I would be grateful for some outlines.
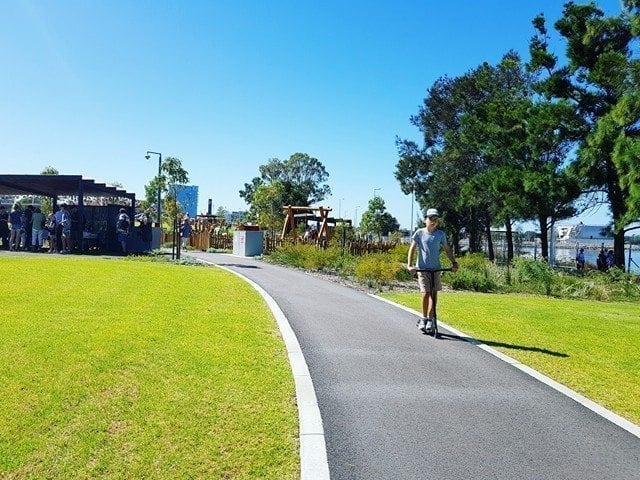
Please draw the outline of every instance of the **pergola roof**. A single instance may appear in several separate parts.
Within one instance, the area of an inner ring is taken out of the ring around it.
[[[45,196],[54,198],[60,196],[72,196],[85,197],[89,196],[100,197],[118,197],[131,199],[132,203],[135,202],[135,193],[129,193],[124,190],[101,183],[97,183],[90,179],[83,179],[81,175],[26,175],[0,174],[0,195],[34,195]]]

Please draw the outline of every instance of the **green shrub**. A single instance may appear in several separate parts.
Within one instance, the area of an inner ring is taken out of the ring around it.
[[[281,247],[268,255],[267,259],[275,263],[297,267],[315,271],[328,270],[339,272],[345,269],[354,269],[350,265],[351,259],[349,254],[343,254],[341,248],[334,246],[324,249],[311,244],[300,243],[293,245],[286,245]]]
[[[360,258],[355,267],[354,274],[358,280],[366,282],[369,286],[378,285],[387,285],[396,278],[398,274],[403,271],[408,272],[404,267],[406,263],[406,256],[404,264],[397,261],[395,257],[392,253],[376,253],[366,255]]]
[[[409,245],[405,244],[396,244],[389,252],[397,261],[405,265],[406,265],[409,247]]]
[[[531,286],[531,293],[543,293],[548,296],[552,294],[552,290],[554,279],[554,271],[545,261],[532,259],[523,257],[519,257],[514,260],[513,264],[515,272],[515,279],[516,285],[528,291]]]
[[[513,267],[498,266],[487,260],[481,252],[458,257],[459,270],[456,274],[443,274],[443,283],[455,289],[482,292],[492,292],[503,291],[550,295],[562,298],[580,298],[604,301],[616,300],[621,301],[640,301],[640,276],[623,272],[614,268],[605,273],[594,270],[580,275],[555,271],[543,261],[520,257],[513,262]],[[409,245],[398,244],[388,252],[371,254],[359,257],[345,252],[338,245],[323,249],[309,244],[286,245],[265,258],[276,263],[307,269],[331,271],[343,277],[353,278],[371,287],[391,284],[392,281],[412,281],[414,277],[405,268]],[[443,253],[440,260],[443,266],[449,266],[448,260]]]
[[[463,256],[457,259],[459,269],[455,274],[443,276],[443,282],[455,289],[476,291],[481,292],[494,292],[500,290],[501,280],[503,276],[501,269],[492,263],[486,260],[482,254],[475,253]],[[448,263],[446,256],[441,259],[443,265]]]
[[[275,263],[302,268],[303,267],[304,259],[310,249],[315,248],[313,246],[305,244],[297,244],[293,245],[285,245],[270,253],[267,258]]]
[[[451,288],[461,290],[468,290],[480,292],[494,292],[500,289],[493,276],[471,270],[460,269],[455,274],[443,276],[443,282],[450,286]]]

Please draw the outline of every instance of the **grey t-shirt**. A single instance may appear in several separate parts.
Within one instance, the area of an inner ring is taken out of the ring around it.
[[[417,243],[418,249],[418,260],[416,265],[418,269],[442,269],[440,261],[440,251],[443,245],[447,245],[447,241],[445,233],[441,230],[436,229],[435,231],[431,233],[426,228],[422,228],[415,231],[411,239]]]

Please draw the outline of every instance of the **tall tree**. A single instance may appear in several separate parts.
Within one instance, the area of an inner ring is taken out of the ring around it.
[[[380,196],[375,196],[369,201],[367,210],[363,213],[359,227],[362,232],[366,234],[375,234],[380,239],[382,235],[387,235],[399,229],[399,223],[388,211],[387,213],[384,200]]]
[[[160,176],[155,176],[145,187],[145,203],[147,208],[153,208],[157,198],[158,187],[160,189],[163,203],[164,212],[171,221],[177,216],[180,211],[180,206],[176,196],[176,186],[185,185],[189,182],[189,176],[187,171],[182,166],[180,158],[169,156],[163,159],[160,168]]]
[[[325,199],[331,192],[330,187],[325,183],[329,176],[324,166],[319,160],[304,153],[295,153],[288,160],[270,159],[268,163],[259,167],[260,177],[254,177],[250,183],[245,183],[244,189],[239,192],[240,196],[249,204],[252,216],[256,218],[264,214],[269,214],[271,207],[267,207],[269,211],[265,213],[261,211],[265,206],[262,201],[256,202],[255,196],[261,187],[265,186],[280,185],[275,189],[271,190],[269,195],[271,198],[274,192],[279,193],[279,199],[272,198],[272,202],[279,203],[279,212],[286,205],[307,206]],[[267,203],[271,204],[271,200]]]
[[[277,181],[270,184],[264,184],[259,186],[254,193],[252,207],[255,214],[255,219],[262,229],[274,231],[278,231],[282,228],[284,220],[284,214],[282,206],[282,198],[284,194],[284,187],[281,182]]]
[[[531,70],[544,76],[536,88],[550,99],[563,99],[570,103],[584,121],[586,128],[576,161],[571,167],[583,180],[588,190],[604,192],[614,220],[614,256],[617,267],[624,268],[624,224],[636,218],[639,209],[635,207],[640,196],[637,187],[640,171],[636,142],[640,135],[640,109],[639,94],[640,66],[630,47],[637,41],[640,26],[638,2],[625,0],[626,11],[616,16],[608,17],[593,3],[581,6],[571,2],[565,4],[562,17],[555,23],[555,28],[566,41],[567,65],[561,65],[557,57],[548,50],[549,36],[543,15],[538,16],[532,21],[537,33],[530,41]]]
[[[491,226],[505,226],[508,245],[508,260],[512,259],[514,248],[512,225],[515,220],[538,219],[545,238],[547,222],[571,214],[571,205],[577,196],[576,189],[570,189],[571,178],[565,172],[565,157],[572,138],[565,133],[571,130],[564,125],[572,120],[562,116],[573,111],[565,105],[544,104],[535,100],[531,86],[532,80],[516,52],[508,52],[497,66],[484,64],[455,79],[440,78],[430,90],[418,115],[411,119],[424,134],[424,145],[422,149],[412,142],[396,140],[400,157],[395,174],[405,192],[415,187],[423,206],[436,205],[443,209],[446,232],[452,236],[454,249],[458,250],[458,235],[464,228],[471,252],[481,249],[481,231],[485,233],[488,242],[490,259],[494,258],[491,240]]]

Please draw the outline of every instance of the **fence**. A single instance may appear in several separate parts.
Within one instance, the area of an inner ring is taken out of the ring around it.
[[[194,230],[189,239],[189,246],[196,249],[204,251],[210,249],[229,250],[233,250],[233,235],[225,233],[217,233],[212,229],[202,229],[200,230]],[[382,253],[387,252],[394,248],[397,244],[392,242],[378,241],[361,240],[347,240],[343,246],[340,242],[338,246],[343,248],[345,252],[358,256],[373,253]],[[274,251],[283,246],[299,243],[299,240],[289,237],[283,238],[265,235],[264,244],[264,252],[269,253]],[[163,232],[162,243],[172,243],[172,232]]]

